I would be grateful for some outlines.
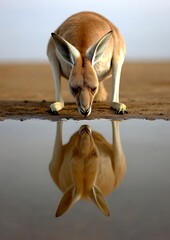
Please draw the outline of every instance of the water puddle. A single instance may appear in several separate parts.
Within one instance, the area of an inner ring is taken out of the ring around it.
[[[169,205],[170,193],[170,123],[165,121],[130,120],[121,122],[102,120],[65,121],[55,122],[35,120],[30,120],[22,122],[11,120],[0,122],[0,208],[1,212],[0,225],[0,239],[61,239],[103,239],[107,240],[114,239],[169,239],[170,233],[170,209]]]

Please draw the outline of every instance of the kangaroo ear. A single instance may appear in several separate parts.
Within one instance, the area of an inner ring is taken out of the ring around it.
[[[109,31],[108,33],[103,36],[100,40],[89,48],[86,52],[86,56],[91,62],[93,66],[98,60],[99,60],[102,55],[108,44],[108,42],[112,34],[112,31]]]
[[[60,54],[60,55],[67,63],[72,65],[73,67],[75,64],[77,59],[80,55],[79,51],[72,45],[63,38],[60,36],[54,33],[51,33],[53,39],[56,47],[57,49]]]
[[[76,190],[74,186],[71,186],[64,194],[60,202],[55,216],[58,217],[62,215],[69,209],[80,199],[80,195],[76,194]]]
[[[99,188],[98,188],[95,186],[93,186],[90,192],[90,197],[91,199],[103,213],[104,214],[107,216],[110,216],[109,210],[106,203],[103,195]]]

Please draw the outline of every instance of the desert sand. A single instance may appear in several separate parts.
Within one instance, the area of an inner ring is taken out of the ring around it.
[[[49,64],[45,63],[21,63],[16,64],[0,64],[0,120],[9,119],[14,119],[23,120],[33,118],[53,120],[54,121],[65,118],[66,119],[85,119],[78,112],[75,102],[68,89],[68,83],[64,78],[62,81],[62,90],[65,103],[65,108],[60,111],[58,115],[52,115],[49,110],[50,104],[55,101],[53,78]],[[108,98],[106,102],[100,103],[93,103],[93,107],[91,115],[85,118],[88,119],[103,118],[120,120],[136,118],[141,119],[151,119],[149,120],[159,119],[170,120],[170,63],[166,62],[157,62],[153,63],[147,62],[125,62],[122,72],[120,91],[120,101],[127,105],[128,114],[118,115],[110,108],[109,99],[110,99],[111,79],[105,80],[105,85],[108,92]]]

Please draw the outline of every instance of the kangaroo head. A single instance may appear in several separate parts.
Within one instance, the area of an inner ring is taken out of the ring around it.
[[[81,54],[81,49],[78,49],[63,38],[55,33],[51,33],[56,46],[57,50],[62,58],[67,64],[71,65],[72,70],[71,70],[69,78],[69,85],[71,93],[75,97],[78,108],[78,110],[81,114],[85,116],[90,115],[94,98],[98,90],[99,83],[97,75],[95,71],[94,66],[100,59],[107,46],[109,40],[111,36],[111,32],[106,33],[99,41],[91,46],[87,49],[85,54]]]
[[[93,67],[92,66],[90,61],[86,58],[83,60],[84,62],[82,67],[81,61],[82,63],[81,59],[78,60],[76,64],[71,73],[69,83],[70,90],[73,96],[75,97],[79,113],[85,116],[90,115],[92,107],[93,100],[98,90],[98,86],[99,84],[97,76]]]

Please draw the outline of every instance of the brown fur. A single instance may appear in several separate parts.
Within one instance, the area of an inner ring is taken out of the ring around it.
[[[74,15],[65,20],[57,30],[53,33],[53,37],[51,37],[49,42],[47,52],[52,68],[56,84],[56,99],[58,103],[62,103],[61,108],[64,106],[62,97],[57,95],[61,95],[60,83],[60,76],[66,77],[69,81],[70,89],[75,88],[79,89],[79,95],[76,99],[79,112],[84,115],[90,115],[93,100],[101,101],[106,100],[107,95],[102,84],[99,83],[112,74],[113,82],[112,107],[121,112],[124,112],[126,108],[124,104],[119,103],[119,85],[121,68],[123,63],[126,50],[125,49],[125,44],[122,36],[118,29],[108,20],[99,14],[91,12],[82,12]],[[109,38],[105,39],[96,48],[96,44],[109,32],[111,32]],[[82,93],[80,92],[86,88],[86,94],[82,101],[78,100]],[[54,103],[51,107],[52,111],[58,110],[56,105]],[[89,49],[93,47],[97,52],[90,52]],[[97,59],[95,53],[100,53],[99,61]],[[70,58],[73,59],[65,62],[64,56],[67,56],[67,60]],[[96,89],[91,96],[91,89],[93,89],[96,88]],[[74,48],[72,53],[70,46]],[[71,91],[74,96],[75,94]]]
[[[61,215],[77,201],[81,198],[88,198],[90,197],[104,214],[109,215],[109,212],[106,204],[104,200],[104,196],[108,195],[120,182],[124,175],[126,167],[124,154],[121,145],[118,126],[118,122],[113,122],[113,145],[109,144],[102,135],[97,132],[91,130],[89,126],[85,125],[81,126],[78,132],[77,132],[72,136],[67,144],[62,145],[62,128],[61,123],[58,123],[56,139],[53,156],[50,166],[50,172],[53,179],[57,186],[61,189],[64,194],[57,211],[57,216]],[[101,200],[97,202],[96,197]]]

